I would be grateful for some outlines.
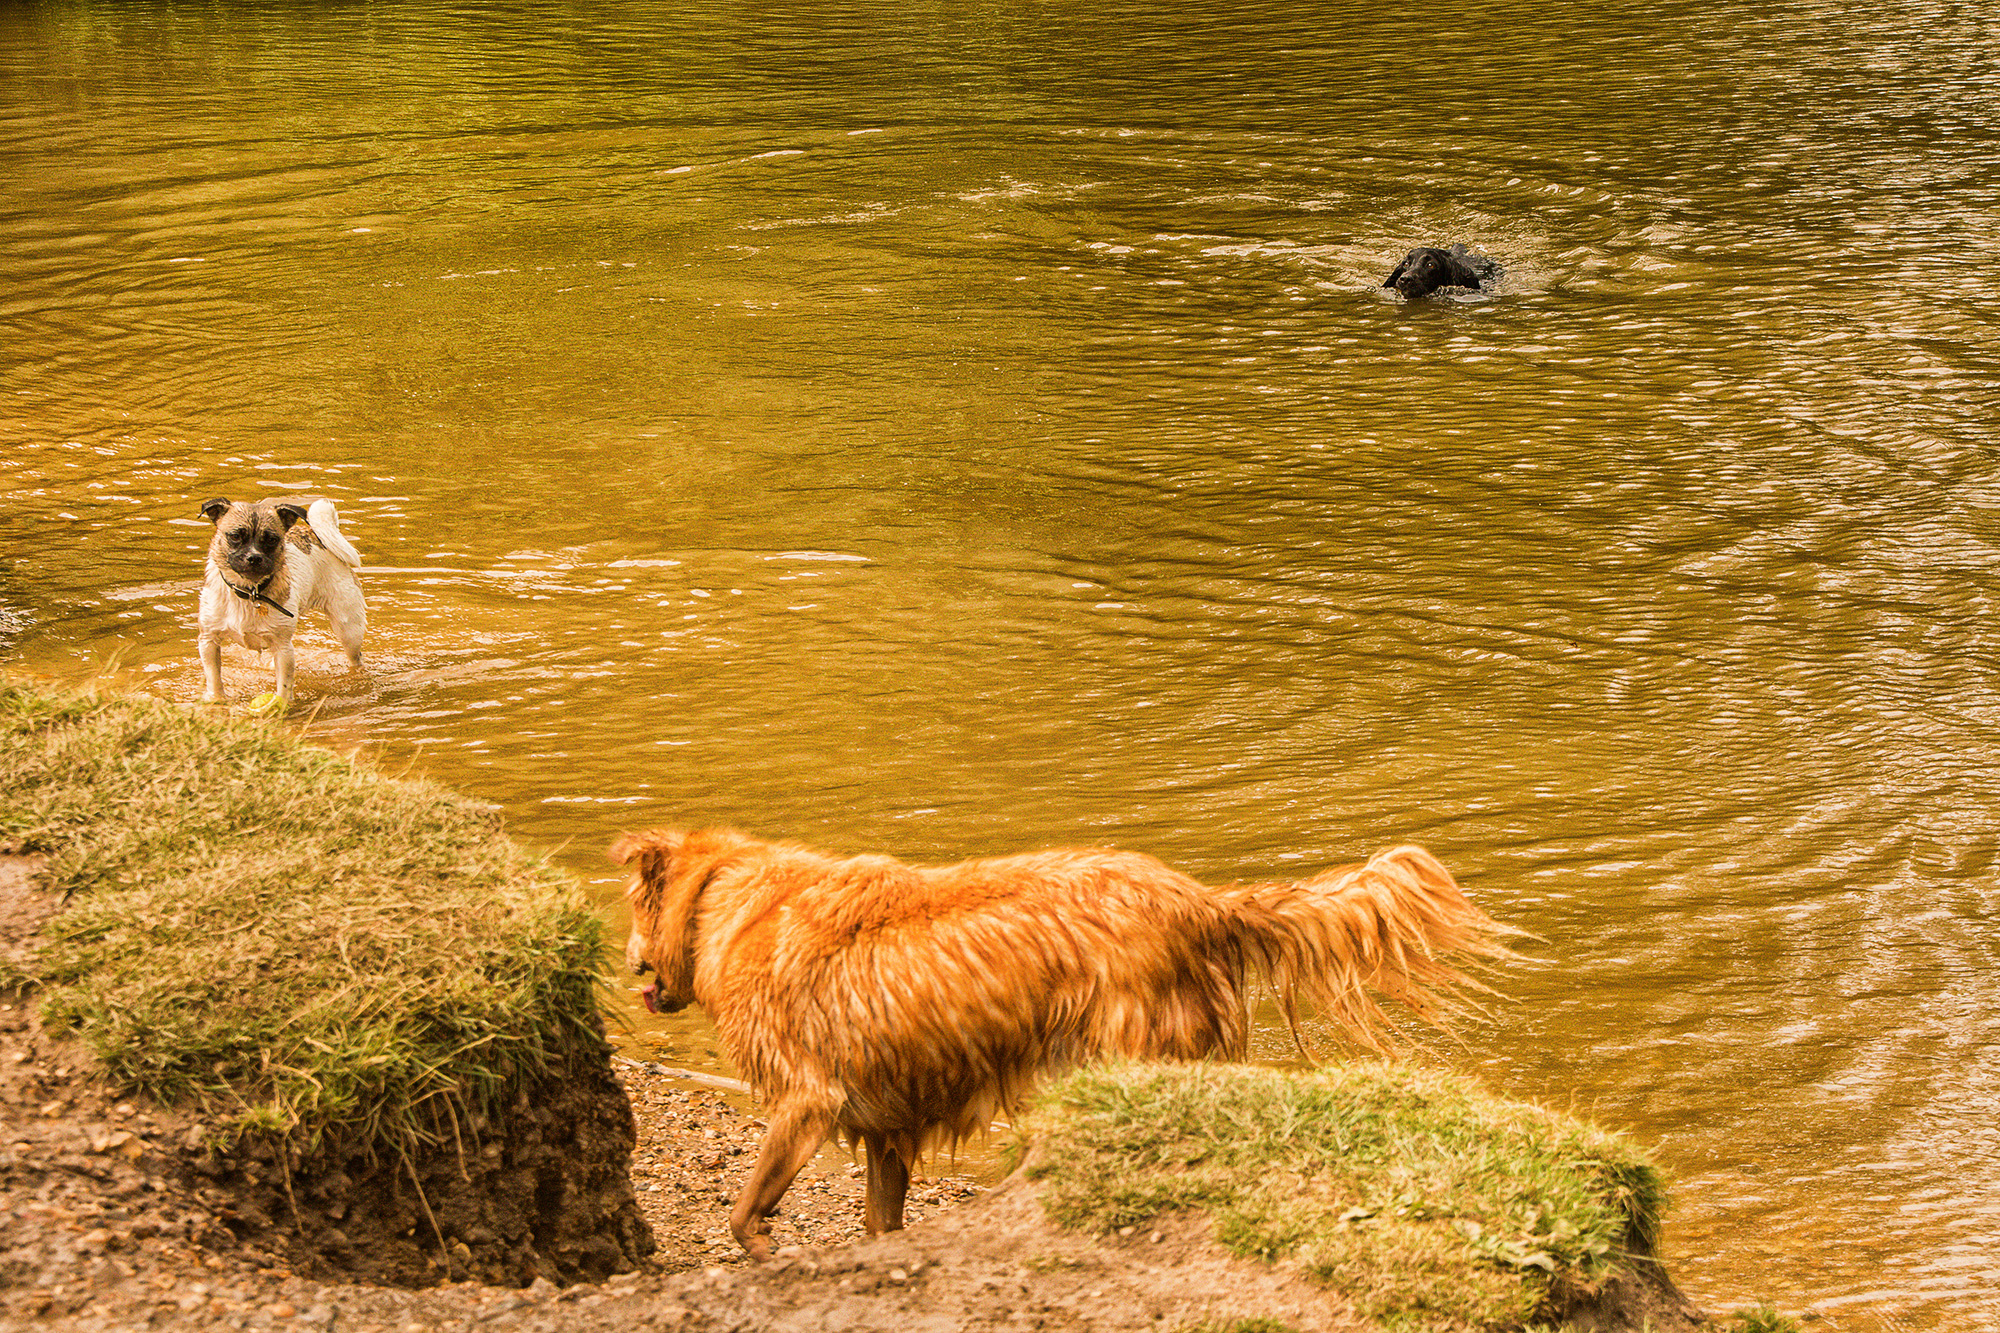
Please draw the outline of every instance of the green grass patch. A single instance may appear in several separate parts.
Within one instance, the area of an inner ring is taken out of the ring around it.
[[[63,692],[0,682],[0,849],[47,856],[42,882],[70,901],[44,928],[44,946],[0,981],[39,986],[43,1022],[81,1037],[116,1085],[174,1104],[199,1104],[230,1134],[259,1129],[310,1148],[331,1132],[367,1147],[449,1141],[463,1119],[604,1048],[597,1008],[602,925],[570,880],[509,841],[494,809],[423,782],[387,778],[367,765],[302,742],[283,728],[137,698]]]
[[[1571,1118],[1495,1097],[1458,1075],[1370,1062],[1292,1073],[1246,1066],[1119,1066],[1082,1070],[1045,1089],[1016,1134],[1051,1217],[1063,1225],[1104,1233],[1178,1210],[1203,1210],[1213,1218],[1217,1240],[1239,1256],[1292,1263],[1346,1295],[1361,1314],[1388,1329],[1477,1330],[1522,1327],[1541,1310],[1553,1279],[1593,1281],[1625,1267],[1629,1245],[1653,1246],[1666,1196],[1659,1171],[1623,1138]]]

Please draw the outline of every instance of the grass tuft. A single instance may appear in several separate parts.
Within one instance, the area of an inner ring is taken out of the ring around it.
[[[1240,1256],[1293,1263],[1348,1296],[1361,1315],[1389,1329],[1474,1330],[1523,1326],[1544,1306],[1553,1279],[1593,1282],[1625,1267],[1631,1246],[1651,1251],[1666,1198],[1659,1171],[1623,1139],[1574,1119],[1492,1096],[1468,1080],[1437,1071],[1358,1063],[1297,1074],[1246,1066],[1111,1066],[1080,1071],[1044,1090],[1015,1140],[1051,1216],[1062,1225],[1104,1233],[1182,1209],[1210,1213],[1218,1242]]]
[[[81,1037],[114,1083],[170,1104],[199,1104],[228,1136],[258,1130],[313,1148],[328,1134],[384,1148],[451,1141],[455,1126],[603,1043],[596,1012],[601,925],[570,880],[509,842],[493,809],[424,782],[395,780],[266,724],[178,708],[158,701],[0,684],[0,849],[47,857],[40,881],[68,903],[43,929],[44,946],[0,981],[40,986],[43,1022]]]

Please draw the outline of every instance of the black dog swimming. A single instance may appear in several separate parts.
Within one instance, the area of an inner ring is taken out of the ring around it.
[[[1449,250],[1437,247],[1421,247],[1410,250],[1382,284],[1386,288],[1392,288],[1405,298],[1419,298],[1445,286],[1481,290],[1483,282],[1491,282],[1500,275],[1500,266],[1493,260],[1471,251],[1464,244],[1455,244]]]

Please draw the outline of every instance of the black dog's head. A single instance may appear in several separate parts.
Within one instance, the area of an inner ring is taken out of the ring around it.
[[[1443,286],[1480,287],[1479,276],[1464,264],[1456,260],[1450,251],[1436,247],[1420,247],[1410,250],[1383,283],[1383,287],[1392,288],[1406,298],[1422,297]]]
[[[295,523],[306,517],[306,510],[299,504],[269,500],[252,503],[216,498],[203,504],[201,514],[217,526],[209,550],[210,559],[219,567],[224,568],[253,583],[261,582],[276,571],[283,557],[285,535]]]

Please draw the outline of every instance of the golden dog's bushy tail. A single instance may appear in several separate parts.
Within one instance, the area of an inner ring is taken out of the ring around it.
[[[1446,868],[1422,847],[1402,846],[1381,852],[1362,865],[1333,869],[1304,882],[1229,886],[1217,892],[1238,923],[1247,959],[1262,970],[1303,1053],[1312,1054],[1299,1028],[1298,1008],[1300,996],[1342,1023],[1371,1048],[1385,1050],[1384,1029],[1391,1026],[1377,995],[1402,1004],[1419,1017],[1442,1028],[1469,1006],[1464,992],[1492,990],[1443,959],[1452,954],[1502,958],[1515,956],[1499,940],[1509,932],[1470,901]]]

